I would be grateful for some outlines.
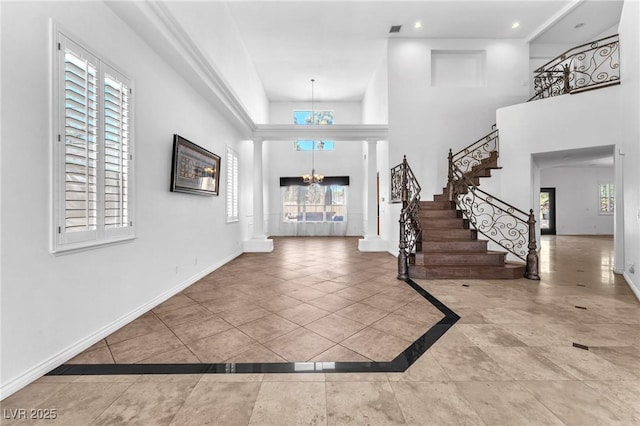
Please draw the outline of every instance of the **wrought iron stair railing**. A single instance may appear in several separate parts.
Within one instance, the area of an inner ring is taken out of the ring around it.
[[[420,194],[421,188],[404,155],[403,162],[391,169],[391,202],[402,202],[402,209],[399,221],[400,228],[399,234],[398,279],[407,281],[409,278],[409,263],[411,258],[415,256],[415,252],[421,250],[422,234],[422,229],[419,216],[420,204]]]
[[[514,255],[526,262],[525,277],[530,279],[539,280],[537,248],[535,234],[535,218],[532,209],[528,214],[504,201],[482,190],[467,176],[472,169],[470,167],[466,173],[455,161],[456,155],[449,152],[449,175],[447,187],[450,201],[454,201],[464,216],[476,230]],[[475,150],[485,150],[481,143]],[[477,154],[469,153],[473,159]]]
[[[535,94],[529,101],[567,94],[571,94],[613,85],[620,83],[620,75],[619,38],[617,34],[572,48],[540,67],[534,71],[534,90]]]

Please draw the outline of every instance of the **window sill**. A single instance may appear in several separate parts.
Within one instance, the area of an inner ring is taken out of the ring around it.
[[[134,234],[125,236],[113,238],[106,240],[85,242],[56,246],[50,252],[55,256],[71,254],[104,247],[130,242],[137,238]]]

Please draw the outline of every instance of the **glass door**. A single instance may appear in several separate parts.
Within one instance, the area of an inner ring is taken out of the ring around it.
[[[555,211],[555,188],[540,188],[540,224],[541,234],[549,234],[554,235],[556,234]]]

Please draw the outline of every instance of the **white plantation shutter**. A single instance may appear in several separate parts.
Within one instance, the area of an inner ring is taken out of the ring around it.
[[[239,221],[238,192],[239,188],[238,181],[238,155],[231,148],[227,147],[226,197],[226,212],[227,222]]]
[[[76,248],[110,241],[116,238],[132,236],[131,199],[132,163],[131,114],[131,84],[127,78],[63,35],[58,33],[58,59],[57,74],[58,96],[57,143],[54,150],[55,187],[54,192],[54,251]]]
[[[129,223],[128,212],[128,197],[130,156],[129,151],[129,86],[126,79],[107,67],[104,79],[104,212],[105,228],[127,227]]]

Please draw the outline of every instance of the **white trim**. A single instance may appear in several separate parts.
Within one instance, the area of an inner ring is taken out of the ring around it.
[[[222,74],[203,51],[198,46],[163,2],[138,2],[106,2],[107,7],[111,9],[145,40],[151,40],[151,47],[169,64],[179,67],[178,72],[199,91],[204,98],[208,100],[223,113],[240,133],[244,138],[249,138],[255,126],[254,122],[242,103]],[[136,8],[150,26],[141,25],[136,19],[130,8]],[[176,62],[175,54],[184,60],[180,64]],[[207,90],[211,93],[203,93],[201,89]]]
[[[633,281],[626,271],[622,273],[622,275],[632,291],[638,300],[640,301],[640,289],[635,286]]]
[[[207,275],[239,256],[243,253],[239,251],[188,278],[176,286],[155,297],[150,301],[128,313],[86,337],[62,350],[19,375],[3,384],[0,388],[0,401],[41,377],[48,372],[61,365],[119,329],[196,282]]]
[[[365,124],[347,125],[333,125],[329,126],[317,125],[274,124],[257,124],[253,134],[254,140],[258,139],[267,140],[311,140],[326,139],[344,141],[387,140],[388,136],[388,125],[369,125]]]
[[[533,42],[545,32],[585,1],[586,0],[573,0],[557,12],[551,17],[547,20],[541,25],[535,29],[525,38],[525,42],[529,43]]]

